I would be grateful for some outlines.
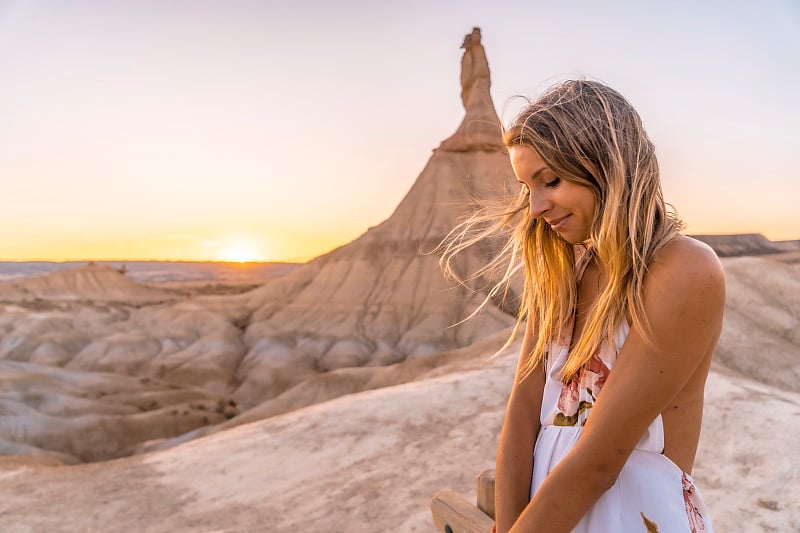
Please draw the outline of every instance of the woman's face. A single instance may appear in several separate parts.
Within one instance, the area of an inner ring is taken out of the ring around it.
[[[509,148],[511,163],[518,180],[529,191],[529,208],[532,217],[543,219],[563,238],[570,243],[578,244],[588,240],[597,202],[591,190],[587,187],[562,179],[554,174],[546,165],[536,150],[527,146],[515,145]]]

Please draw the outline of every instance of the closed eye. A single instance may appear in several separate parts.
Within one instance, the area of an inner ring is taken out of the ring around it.
[[[557,187],[560,183],[562,178],[556,177],[552,180],[547,182],[543,185],[547,188],[553,188]]]

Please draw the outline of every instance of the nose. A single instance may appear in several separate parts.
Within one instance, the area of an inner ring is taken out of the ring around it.
[[[530,195],[529,207],[530,215],[534,218],[542,218],[552,207],[552,202],[549,195],[546,190],[540,190],[533,193],[532,191]]]

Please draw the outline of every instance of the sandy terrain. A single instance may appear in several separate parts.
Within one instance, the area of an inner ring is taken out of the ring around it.
[[[88,530],[142,531],[372,531],[432,531],[427,503],[434,492],[448,486],[474,499],[474,475],[491,466],[516,355],[514,346],[504,356],[485,364],[485,350],[465,355],[458,368],[440,376],[348,396],[224,431],[167,450],[101,463],[73,466],[7,465],[1,475],[0,519],[13,531],[65,531]],[[800,439],[800,394],[780,391],[748,379],[714,371],[709,378],[703,436],[694,475],[712,511],[717,531],[797,531],[800,525],[800,473],[792,453]]]

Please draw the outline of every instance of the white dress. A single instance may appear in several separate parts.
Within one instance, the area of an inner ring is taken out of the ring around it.
[[[712,533],[711,522],[701,496],[694,484],[692,478],[662,453],[664,448],[664,430],[660,414],[651,423],[631,454],[614,485],[601,496],[573,529],[573,533],[645,532],[672,533]],[[531,499],[547,476],[574,446],[580,437],[587,417],[610,372],[630,329],[626,322],[618,328],[613,344],[606,342],[576,379],[567,384],[562,383],[560,378],[571,341],[568,337],[551,345],[546,362],[547,373],[540,420],[542,424],[535,447],[531,491]],[[584,254],[576,264],[577,280],[581,278],[589,254]]]

